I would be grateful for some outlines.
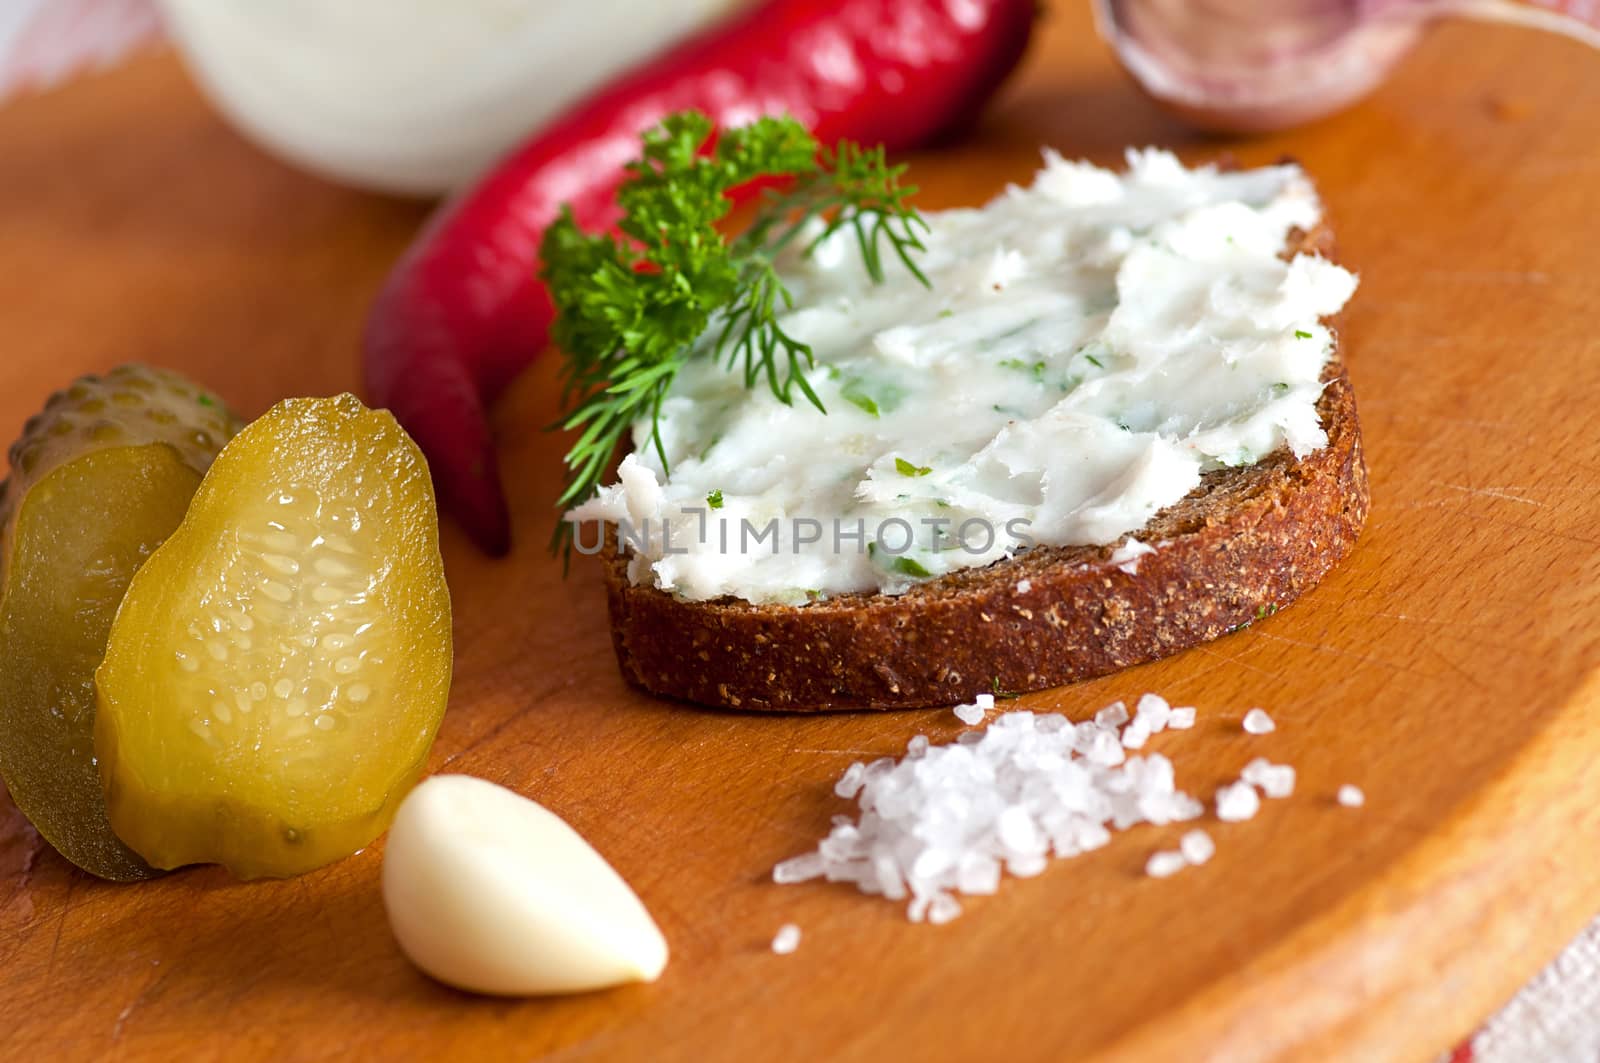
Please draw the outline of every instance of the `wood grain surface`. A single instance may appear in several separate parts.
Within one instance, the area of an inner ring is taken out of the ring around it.
[[[1258,754],[1299,768],[1300,790],[1247,824],[1208,824],[1220,847],[1211,864],[1162,881],[1141,874],[1146,857],[1178,832],[1141,826],[1102,850],[972,901],[947,927],[907,924],[902,906],[829,885],[772,886],[771,865],[812,845],[842,806],[830,784],[852,759],[900,752],[915,733],[950,740],[960,727],[946,710],[809,718],[711,713],[648,699],[622,685],[611,655],[597,570],[585,565],[566,581],[542,549],[558,475],[547,363],[523,380],[496,414],[521,549],[506,563],[484,561],[453,526],[444,532],[457,620],[457,681],[431,766],[502,781],[567,816],[632,882],[663,925],[674,956],[660,983],[562,1000],[485,1001],[440,988],[406,964],[387,931],[377,883],[382,846],[293,881],[239,884],[217,869],[192,869],[146,885],[113,887],[74,872],[0,799],[0,1057],[68,1059],[754,1059],[1425,1060],[1469,1031],[1600,909],[1595,755],[1600,752],[1600,500],[1600,294],[1600,57],[1524,31],[1450,25],[1433,35],[1378,95],[1349,114],[1288,135],[1240,143],[1199,140],[1148,104],[1112,69],[1079,4],[1058,4],[1025,68],[970,143],[914,162],[925,205],[971,204],[1032,173],[1040,144],[1111,162],[1126,143],[1174,145],[1194,161],[1232,150],[1247,165],[1294,154],[1318,177],[1361,286],[1343,328],[1372,470],[1372,519],[1354,558],[1299,604],[1218,643],[1119,676],[1028,697],[1022,706],[1080,717],[1112,699],[1154,690],[1201,709],[1201,726],[1151,743],[1176,761],[1180,785],[1206,796]],[[283,395],[332,393],[357,381],[356,337],[367,301],[424,210],[327,186],[292,172],[241,141],[204,107],[170,56],[157,55],[0,113],[0,437],[71,375],[137,359],[184,369],[253,415]],[[1238,722],[1250,705],[1268,707],[1279,731],[1250,738]],[[773,931],[792,920],[805,932],[794,956],[770,953]],[[1332,795],[1346,781],[1367,790],[1364,810],[1339,808]]]

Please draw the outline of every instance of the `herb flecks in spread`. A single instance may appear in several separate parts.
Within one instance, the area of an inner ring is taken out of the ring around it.
[[[864,149],[846,141],[827,151],[792,118],[767,118],[723,132],[709,153],[704,150],[713,130],[709,118],[692,111],[671,116],[644,137],[644,154],[618,192],[621,237],[581,232],[569,210],[545,232],[541,253],[544,277],[558,312],[552,335],[565,355],[568,392],[581,400],[562,426],[583,431],[566,457],[570,479],[557,505],[578,504],[593,495],[623,434],[640,421],[664,472],[671,467],[659,429],[663,404],[683,367],[696,357],[733,371],[746,389],[765,383],[776,403],[791,405],[799,393],[821,413],[825,406],[805,374],[816,364],[812,347],[784,326],[794,301],[774,262],[777,256],[796,247],[802,256],[839,237],[858,249],[860,269],[875,283],[885,280],[885,254],[893,254],[916,282],[927,283],[910,256],[921,249],[920,219],[906,201],[913,190],[898,183],[903,168],[888,166],[882,149]],[[747,230],[730,240],[716,228],[732,208],[730,192],[757,179],[793,177],[786,192],[770,197]]]
[[[783,255],[776,264],[795,304],[775,317],[784,334],[809,346],[817,366],[808,378],[827,414],[807,403],[784,404],[768,391],[751,391],[709,358],[685,359],[659,405],[659,421],[639,418],[617,481],[570,517],[627,523],[643,540],[630,562],[629,578],[697,601],[730,594],[756,602],[791,602],[855,591],[902,592],[920,579],[999,560],[1028,545],[1110,544],[1119,541],[1190,491],[1207,471],[1256,462],[1280,447],[1302,457],[1327,442],[1316,408],[1334,341],[1322,319],[1340,309],[1355,289],[1355,276],[1313,254],[1279,257],[1295,231],[1315,228],[1321,209],[1308,179],[1293,165],[1249,171],[1187,170],[1170,153],[1132,152],[1126,176],[1051,156],[1031,188],[1012,188],[984,208],[929,214],[918,265],[932,286],[898,270],[874,286],[845,233],[822,238],[809,256]],[[720,490],[722,509],[706,514],[705,495]]]

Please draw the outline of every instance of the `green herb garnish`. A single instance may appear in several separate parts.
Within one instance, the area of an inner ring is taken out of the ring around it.
[[[1013,700],[1021,697],[1021,693],[1009,691],[1003,689],[997,675],[991,679],[991,691],[994,697],[998,700]]]
[[[793,118],[762,118],[747,126],[724,130],[708,152],[714,124],[704,114],[685,112],[670,116],[643,136],[643,158],[627,167],[628,176],[617,193],[620,235],[582,232],[568,209],[546,230],[541,247],[542,275],[558,312],[551,337],[564,354],[569,411],[559,427],[582,430],[566,457],[568,481],[556,505],[564,509],[593,495],[617,446],[635,422],[649,420],[651,442],[665,467],[668,463],[659,429],[661,404],[688,359],[702,353],[741,370],[747,388],[764,380],[778,399],[789,405],[796,391],[823,410],[805,374],[815,366],[811,347],[782,330],[778,317],[793,301],[774,264],[778,253],[805,236],[804,254],[838,231],[851,231],[869,277],[876,282],[884,279],[884,245],[925,285],[927,281],[913,260],[927,226],[907,201],[916,189],[900,184],[903,166],[889,166],[883,150],[843,142],[827,150]],[[716,228],[733,207],[729,192],[760,178],[791,177],[785,191],[769,193],[749,228],[729,239]],[[571,525],[559,524],[556,545],[568,540]]]
[[[841,393],[845,399],[875,418],[880,416],[879,407],[873,398],[856,390],[845,389]]]
[[[1252,618],[1247,619],[1227,629],[1226,633],[1235,633],[1250,628],[1255,621],[1264,619],[1275,614],[1278,610],[1277,603],[1271,603],[1260,606]]]
[[[917,578],[928,578],[933,574],[924,566],[909,556],[900,556],[895,558],[890,567],[893,571]]]
[[[921,564],[909,556],[895,556],[888,564],[888,568],[892,571],[918,578],[926,578],[932,575],[930,571]],[[870,542],[867,547],[868,557],[877,560],[878,546],[877,542]]]
[[[910,477],[926,476],[934,470],[928,466],[917,466],[903,458],[896,456],[895,461],[896,470],[901,474]]]
[[[723,507],[724,503],[723,494],[719,488],[709,493],[706,497],[706,502],[711,509],[719,509]]]
[[[1300,339],[1308,339],[1313,337],[1312,332],[1297,329],[1294,333],[1295,338]]]
[[[879,379],[875,381],[872,392],[867,391],[867,382],[857,375],[845,378],[840,390],[841,397],[875,418],[880,417],[881,413],[893,412],[907,395],[905,389],[893,383]]]

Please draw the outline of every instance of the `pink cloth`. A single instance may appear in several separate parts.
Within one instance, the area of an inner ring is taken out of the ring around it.
[[[150,0],[0,0],[0,99],[13,94],[46,88],[83,70],[111,65],[135,48],[160,36],[160,21]]]
[[[43,89],[85,70],[112,65],[133,50],[160,37],[160,22],[151,0],[0,0],[0,101],[11,95]],[[1600,923],[1598,919],[1556,960],[1484,1026],[1473,1039],[1443,1058],[1478,1063],[1596,1063],[1600,1058]]]

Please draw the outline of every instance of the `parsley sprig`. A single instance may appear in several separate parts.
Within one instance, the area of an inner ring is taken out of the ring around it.
[[[700,112],[672,114],[644,136],[642,159],[629,165],[617,198],[623,214],[618,235],[582,232],[568,210],[543,234],[541,273],[558,311],[551,335],[564,354],[568,412],[559,427],[581,432],[565,457],[569,478],[557,506],[567,508],[594,494],[618,445],[634,423],[649,418],[651,441],[666,468],[667,456],[660,432],[661,406],[679,372],[692,357],[709,356],[741,372],[748,389],[764,381],[780,402],[792,404],[796,392],[826,413],[806,374],[815,364],[811,347],[783,330],[780,319],[793,300],[776,267],[776,256],[803,238],[802,255],[842,230],[852,233],[867,273],[875,283],[885,278],[886,248],[923,284],[929,283],[913,260],[927,226],[908,201],[916,189],[899,183],[904,167],[888,165],[882,148],[864,148],[847,141],[825,149],[793,118],[766,118],[722,132],[708,151],[714,125]],[[770,191],[748,229],[730,240],[718,228],[733,206],[728,193],[757,179],[790,178],[783,192]],[[558,544],[571,526],[560,523]]]

